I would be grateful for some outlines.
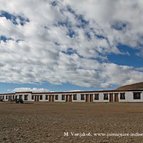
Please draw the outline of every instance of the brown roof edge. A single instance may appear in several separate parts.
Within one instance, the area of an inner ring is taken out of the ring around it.
[[[57,92],[37,92],[27,91],[23,92],[25,91],[20,92],[10,93],[1,93],[0,95],[8,95],[21,93],[25,93],[38,94],[69,94],[76,93],[74,94],[79,93],[91,93],[96,92],[94,93],[99,93],[104,92],[102,93],[107,92],[112,92],[110,93],[115,92],[125,92],[134,91],[132,92],[139,91],[143,91],[143,89],[138,89],[136,90],[101,90],[97,91],[99,90],[93,91],[71,91]]]
[[[32,93],[32,91],[27,91],[23,92],[25,91],[22,91],[18,92],[14,92],[17,93]]]
[[[57,92],[32,92],[32,94],[65,94],[78,93],[93,93],[93,92],[97,93],[100,92],[98,93],[105,92],[121,92],[134,91],[143,91],[142,89],[140,90],[101,90],[97,91],[99,90],[93,91],[71,91]]]
[[[14,93],[0,93],[0,95],[12,95],[16,93]]]

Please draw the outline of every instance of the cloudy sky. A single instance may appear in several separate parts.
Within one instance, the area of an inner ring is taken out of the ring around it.
[[[78,90],[87,90],[110,89],[126,84],[143,81],[143,0],[59,0],[0,0],[0,92],[8,92],[22,89],[45,90],[53,91]]]

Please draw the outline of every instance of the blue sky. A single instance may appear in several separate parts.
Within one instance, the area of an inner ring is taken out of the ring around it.
[[[121,50],[123,52],[127,53],[126,55],[122,54],[124,55],[119,54],[121,55],[109,54],[108,57],[109,61],[113,62],[119,65],[124,65],[136,67],[136,68],[143,67],[143,57],[137,55],[136,53],[140,52],[139,51],[139,50],[133,48],[126,45],[119,44],[118,46]]]
[[[114,89],[121,85],[143,81],[143,32],[142,25],[143,21],[142,17],[143,11],[143,2],[139,0],[134,1],[126,0],[127,1],[120,0],[116,1],[109,0],[105,1],[91,0],[84,0],[79,2],[75,0],[71,1],[67,0],[50,0],[46,1],[42,0],[33,2],[32,0],[14,0],[11,2],[0,0],[1,4],[0,9],[0,59],[0,92],[12,92],[22,90],[53,91],[85,90]]]

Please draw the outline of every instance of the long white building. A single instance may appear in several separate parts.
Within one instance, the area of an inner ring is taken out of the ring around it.
[[[100,102],[143,102],[143,90],[104,90],[102,91],[82,91],[64,92],[20,92],[10,93],[0,94],[0,101],[5,101],[3,102],[10,101],[8,102],[13,101],[17,99],[21,99],[25,102],[95,102],[93,103]]]

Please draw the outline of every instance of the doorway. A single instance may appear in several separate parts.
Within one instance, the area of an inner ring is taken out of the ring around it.
[[[118,95],[118,93],[115,93],[114,96],[114,100],[115,102],[119,102]]]
[[[39,101],[39,95],[35,95],[34,98],[35,96],[34,101],[37,102]]]
[[[66,102],[68,102],[68,95],[66,95]]]
[[[89,94],[86,94],[86,102],[90,102],[90,99]]]
[[[66,95],[66,102],[72,102],[72,95]]]
[[[54,102],[54,95],[49,95],[49,102]]]
[[[112,102],[113,102],[113,93],[110,93],[109,96],[109,101]]]
[[[93,94],[90,94],[90,102],[93,102]]]

